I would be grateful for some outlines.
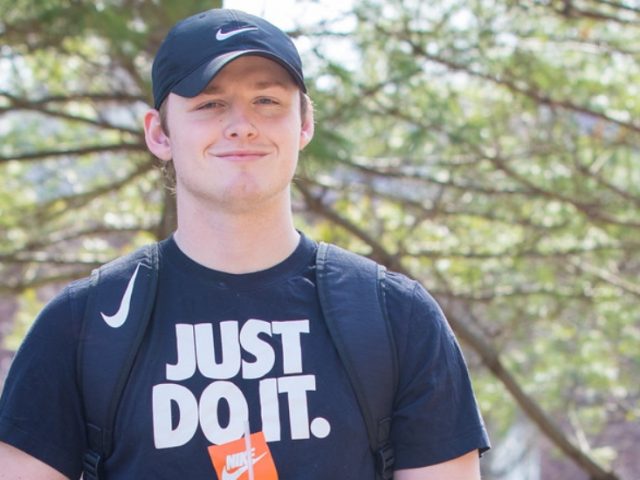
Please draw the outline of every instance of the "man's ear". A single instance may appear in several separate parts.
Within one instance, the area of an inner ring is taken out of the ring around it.
[[[163,129],[160,114],[158,110],[152,109],[145,114],[144,121],[145,140],[149,151],[162,161],[170,161],[172,158],[171,144],[170,139]]]
[[[304,117],[302,120],[302,125],[300,135],[300,150],[304,149],[311,141],[313,137],[315,128],[314,123],[314,116],[313,105],[309,97],[305,95],[306,109]]]

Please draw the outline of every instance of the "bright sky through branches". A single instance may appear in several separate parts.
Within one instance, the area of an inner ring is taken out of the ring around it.
[[[288,30],[300,25],[312,25],[322,20],[339,17],[341,13],[349,11],[353,5],[353,0],[262,0],[225,0],[223,3],[226,8],[232,8],[263,17],[270,21],[282,29]]]

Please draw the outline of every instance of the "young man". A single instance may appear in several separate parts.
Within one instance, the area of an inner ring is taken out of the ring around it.
[[[375,468],[358,402],[326,326],[316,291],[315,243],[294,229],[289,192],[300,151],[313,139],[313,109],[306,93],[299,55],[289,37],[265,20],[236,11],[216,9],[188,18],[170,31],[155,59],[152,76],[155,106],[144,119],[146,142],[151,152],[174,169],[179,228],[159,245],[159,282],[153,314],[117,412],[112,453],[103,464],[108,479],[150,478],[293,479],[374,479]],[[457,343],[434,301],[417,283],[392,272],[387,277],[386,303],[398,352],[399,375],[391,427],[396,480],[479,480],[479,455],[489,444]],[[85,279],[74,284],[44,308],[12,365],[0,405],[0,479],[79,479],[87,443],[83,400],[75,367],[89,282]],[[120,292],[122,300],[101,315],[112,329],[128,321],[125,305],[132,300]],[[135,273],[128,284],[135,285]]]

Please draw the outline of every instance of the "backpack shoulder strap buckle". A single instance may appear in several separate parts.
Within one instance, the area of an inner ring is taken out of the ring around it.
[[[103,462],[102,456],[97,452],[92,450],[85,451],[83,458],[83,480],[101,480],[104,478],[102,474],[102,470]]]
[[[391,480],[393,476],[393,469],[395,461],[394,452],[393,448],[389,442],[387,442],[378,449],[375,453],[376,470],[381,476],[383,480]]]

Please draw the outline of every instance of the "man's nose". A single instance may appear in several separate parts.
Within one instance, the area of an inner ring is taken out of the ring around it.
[[[225,136],[229,138],[251,138],[257,136],[257,130],[252,119],[250,114],[246,108],[237,106],[230,109],[228,113],[227,123],[225,127]]]

